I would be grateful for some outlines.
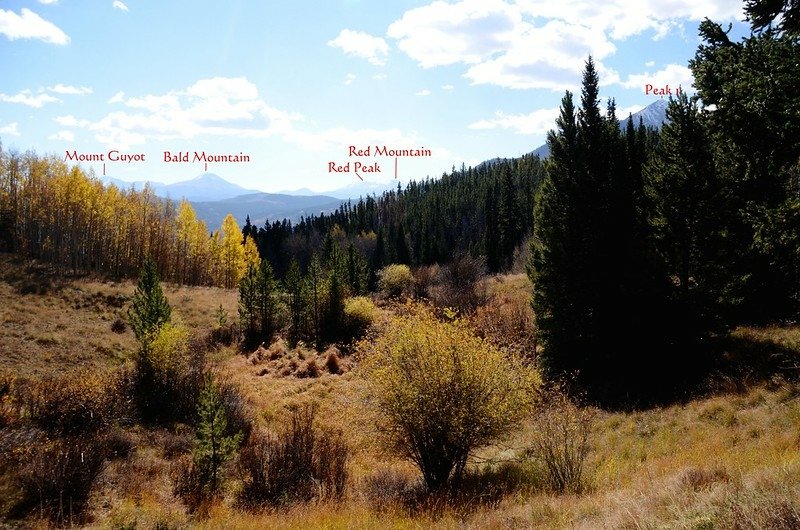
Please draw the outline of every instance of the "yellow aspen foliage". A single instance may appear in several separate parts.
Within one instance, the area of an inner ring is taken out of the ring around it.
[[[211,240],[207,225],[198,219],[191,205],[184,201],[178,207],[171,201],[158,198],[149,186],[139,191],[105,184],[77,166],[69,166],[55,156],[41,157],[32,152],[21,154],[0,149],[0,249],[14,251],[28,258],[39,259],[53,264],[59,272],[74,271],[97,271],[119,276],[135,276],[145,256],[151,256],[163,278],[185,283],[212,283],[225,284],[227,270],[234,286],[243,262],[241,234],[234,220],[229,228],[231,244],[226,258],[230,267],[225,269],[222,248],[225,231],[215,240]]]
[[[241,274],[244,275],[251,266],[255,270],[261,265],[261,260],[257,246],[252,236],[248,235],[246,238],[244,245],[244,269]]]
[[[224,219],[221,228],[222,285],[226,288],[233,288],[237,286],[240,279],[246,270],[245,257],[242,232],[236,220],[232,214],[228,214]]]

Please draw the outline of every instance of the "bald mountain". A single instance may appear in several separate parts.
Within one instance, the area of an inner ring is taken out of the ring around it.
[[[229,213],[233,214],[240,225],[244,225],[245,220],[249,215],[252,225],[259,227],[264,226],[265,222],[286,219],[296,222],[303,216],[322,213],[332,213],[343,201],[332,196],[320,195],[294,195],[257,192],[215,201],[191,201],[198,217],[206,222],[209,228],[213,230],[220,226],[225,216]]]
[[[210,201],[230,198],[249,193],[257,193],[258,190],[248,189],[229,182],[214,173],[204,173],[192,179],[170,184],[153,181],[141,181],[129,182],[111,177],[102,177],[101,181],[107,184],[112,184],[123,190],[130,189],[140,190],[144,188],[145,184],[149,184],[155,194],[160,197],[172,199],[178,201],[184,198],[190,201]]]

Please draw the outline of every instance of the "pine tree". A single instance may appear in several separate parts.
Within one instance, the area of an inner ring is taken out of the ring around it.
[[[484,210],[485,211],[484,250],[488,270],[493,273],[499,272],[501,268],[501,260],[500,251],[499,232],[497,220],[498,215],[497,208],[497,203],[495,195],[494,187],[489,187],[487,191]]]
[[[797,36],[800,32],[800,4],[795,0],[745,0],[745,11],[754,31],[762,31],[767,28],[774,29],[792,36]]]
[[[243,330],[245,343],[249,346],[257,343],[256,337],[258,326],[258,311],[257,307],[258,299],[258,269],[250,265],[246,273],[239,281],[239,321],[244,328]]]
[[[403,264],[410,264],[411,262],[410,254],[406,238],[406,234],[402,223],[400,223],[395,234],[394,249],[394,263]]]
[[[277,312],[277,302],[275,298],[277,287],[272,268],[267,259],[261,261],[256,278],[255,287],[255,309],[258,315],[260,328],[260,340],[269,344],[275,331],[275,316]]]
[[[660,280],[651,265],[646,236],[639,221],[642,195],[640,175],[633,175],[616,119],[613,101],[609,102],[606,117],[599,112],[598,76],[590,57],[584,71],[581,106],[576,116],[570,92],[565,95],[557,123],[558,131],[547,134],[551,155],[545,165],[546,175],[536,199],[533,240],[529,273],[534,285],[533,303],[539,334],[545,347],[542,360],[548,376],[567,378],[593,398],[610,403],[631,399],[647,400],[652,397],[652,359],[659,359],[664,345],[664,331],[660,323],[664,310],[658,302]]]
[[[688,302],[690,289],[709,289],[707,270],[714,260],[710,253],[716,245],[713,221],[715,216],[708,213],[716,211],[714,196],[718,186],[715,180],[713,159],[709,147],[709,140],[701,122],[696,102],[690,101],[685,93],[681,92],[676,99],[670,101],[667,111],[667,122],[662,128],[659,144],[649,160],[644,171],[650,203],[650,220],[659,251],[667,267],[668,274],[676,279],[680,296]]]
[[[231,458],[241,442],[243,434],[239,433],[232,436],[227,434],[228,422],[222,398],[212,376],[208,374],[206,378],[205,385],[199,397],[197,409],[198,415],[198,423],[196,435],[196,446],[193,454],[194,462],[204,480],[208,493],[212,495],[217,492],[220,484],[220,471],[225,462]]]
[[[366,260],[360,252],[356,248],[352,241],[348,246],[346,252],[346,272],[347,284],[350,294],[353,296],[362,294],[366,292],[368,280],[368,276],[367,272],[368,266]]]
[[[500,194],[497,209],[497,222],[499,261],[502,269],[510,269],[513,259],[513,254],[520,235],[520,214],[517,201],[514,179],[509,165],[503,165],[500,173],[499,182]],[[487,231],[493,228],[487,227]]]
[[[298,341],[302,333],[302,325],[304,313],[303,286],[303,281],[298,262],[294,258],[291,262],[284,281],[286,290],[289,297],[289,309],[291,324],[289,332],[290,342],[294,344]]]
[[[137,339],[145,350],[160,327],[170,321],[171,309],[161,287],[155,264],[148,254],[141,270],[137,287],[134,293],[132,305],[128,312],[129,323]]]
[[[309,300],[308,305],[312,322],[314,339],[317,350],[322,350],[323,342],[323,338],[321,332],[321,324],[324,295],[324,271],[317,253],[313,254],[309,263],[305,281],[307,295]]]
[[[708,110],[702,113],[702,120],[708,131],[716,174],[724,201],[715,215],[722,222],[724,275],[723,297],[729,325],[797,318],[800,311],[800,254],[790,245],[795,236],[795,224],[789,220],[799,198],[800,121],[796,118],[800,104],[800,92],[784,88],[800,86],[800,50],[796,36],[767,31],[733,43],[718,24],[706,20],[699,25],[702,42],[690,63],[699,97]]]
[[[338,340],[342,334],[344,318],[344,291],[343,286],[336,271],[332,270],[329,274],[327,282],[326,296],[321,320],[321,333],[325,341],[334,342]]]
[[[588,317],[583,296],[587,283],[586,265],[587,251],[583,247],[580,232],[583,226],[579,217],[578,130],[572,94],[568,90],[561,102],[560,112],[556,121],[557,131],[550,131],[546,139],[551,154],[545,165],[545,177],[537,194],[534,212],[534,229],[531,247],[531,260],[528,272],[534,287],[533,304],[539,336],[545,346],[542,362],[548,377],[557,377],[573,372],[585,363],[584,352],[578,342],[585,335],[584,330]]]

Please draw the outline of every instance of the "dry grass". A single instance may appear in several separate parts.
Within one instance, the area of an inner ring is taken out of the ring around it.
[[[798,528],[800,518],[800,385],[756,372],[744,383],[717,387],[717,394],[682,404],[631,413],[595,412],[586,467],[586,490],[580,495],[548,494],[537,462],[514,462],[524,457],[539,427],[532,417],[506,441],[478,452],[478,457],[489,464],[473,465],[468,476],[474,495],[460,504],[434,501],[422,505],[409,502],[418,487],[418,474],[409,464],[388,458],[380,449],[363,383],[353,359],[334,350],[319,353],[301,345],[293,350],[281,341],[245,356],[225,346],[214,355],[219,371],[246,396],[258,429],[274,429],[289,418],[293,407],[315,403],[319,428],[341,431],[353,453],[348,492],[342,500],[292,505],[259,513],[245,513],[234,506],[239,483],[232,479],[222,499],[211,506],[205,519],[191,515],[173,492],[170,470],[174,462],[191,450],[192,428],[178,425],[165,429],[126,426],[117,434],[120,456],[107,462],[92,491],[87,512],[93,528],[186,528],[487,528],[633,528]],[[135,284],[80,279],[58,282],[0,256],[0,370],[18,377],[43,379],[77,367],[105,369],[120,365],[136,344],[129,328],[118,334],[110,326],[124,314]],[[205,333],[217,322],[216,311],[221,303],[232,319],[236,314],[236,291],[208,288],[166,287],[166,295],[186,326]],[[800,349],[800,328],[737,329],[730,344],[731,358],[746,350],[791,361]],[[526,275],[487,278],[487,293],[499,300],[512,300],[531,289]],[[6,449],[20,443],[37,444],[34,433],[0,424],[0,470]],[[14,488],[0,472],[0,527]],[[297,377],[311,361],[317,366],[317,377]],[[46,528],[47,524],[34,516],[24,521],[23,527]],[[377,327],[385,326],[385,315],[396,309],[381,307]],[[338,374],[333,374],[328,358],[338,357]]]
[[[0,254],[0,370],[12,371],[20,376],[40,377],[54,375],[67,368],[84,367],[94,369],[104,369],[121,364],[137,346],[132,330],[127,326],[120,332],[119,320],[127,321],[127,310],[136,285],[133,281],[109,282],[90,279],[57,280],[45,270],[35,269],[15,261],[8,254]],[[167,284],[165,291],[169,302],[185,324],[192,329],[207,330],[217,321],[216,312],[220,305],[232,315],[236,313],[237,295],[235,291],[215,288],[181,287]]]

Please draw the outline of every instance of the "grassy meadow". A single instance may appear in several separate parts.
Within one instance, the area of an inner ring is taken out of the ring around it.
[[[719,367],[703,390],[683,401],[645,410],[605,411],[586,406],[577,410],[589,430],[581,492],[555,493],[547,484],[545,465],[529,451],[547,417],[535,412],[501,442],[478,450],[468,465],[460,494],[449,496],[424,495],[420,475],[414,466],[386,451],[377,427],[379,422],[354,349],[330,347],[320,353],[301,343],[292,349],[284,339],[244,351],[235,344],[211,344],[206,357],[220,380],[236,388],[254,430],[281,430],[293,409],[305,404],[316,405],[315,424],[324,431],[339,431],[349,450],[347,485],[341,497],[246,510],[235,501],[243,483],[236,458],[228,462],[220,496],[194,513],[175,492],[176,463],[193,450],[194,427],[181,422],[153,426],[125,417],[106,428],[117,450],[100,464],[81,517],[64,518],[61,525],[92,528],[244,528],[567,528],[692,529],[797,528],[800,523],[800,393],[794,362],[800,351],[800,327],[739,328],[723,341]],[[0,525],[10,528],[46,528],[54,524],[34,508],[23,510],[22,479],[35,475],[14,456],[51,443],[56,436],[42,427],[31,426],[11,389],[67,378],[89,379],[120,371],[130,364],[137,342],[125,318],[136,283],[79,277],[56,280],[43,268],[2,255],[0,263],[0,385],[3,406],[0,429]],[[486,303],[476,312],[474,327],[500,342],[531,338],[519,326],[532,321],[527,313],[530,285],[524,275],[492,277],[485,281]],[[237,291],[165,284],[165,293],[176,317],[189,328],[194,344],[206,344],[209,331],[219,324],[220,305],[230,321],[237,317]],[[399,307],[379,301],[377,316],[366,340],[379,334]]]

